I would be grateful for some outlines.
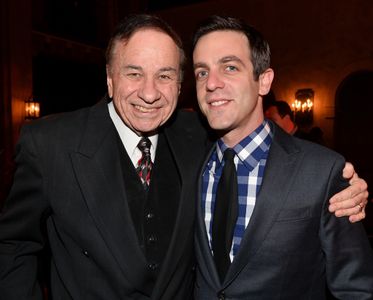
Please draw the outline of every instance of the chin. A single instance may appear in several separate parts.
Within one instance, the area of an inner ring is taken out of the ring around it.
[[[140,125],[135,128],[136,131],[142,133],[151,133],[155,132],[159,129],[160,125],[160,123],[158,122],[154,123],[148,124],[150,123]]]
[[[208,120],[208,122],[211,128],[215,130],[227,130],[229,128],[228,124],[222,123],[221,120],[216,120],[216,117],[214,122],[214,120]]]

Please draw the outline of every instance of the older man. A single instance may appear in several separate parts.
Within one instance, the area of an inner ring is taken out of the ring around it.
[[[180,88],[184,55],[180,39],[165,22],[153,16],[141,15],[129,17],[119,25],[110,42],[107,52],[107,80],[109,99],[105,99],[95,106],[70,113],[50,117],[25,126],[20,138],[16,160],[18,165],[13,186],[0,222],[0,299],[42,299],[37,283],[37,256],[48,238],[51,251],[51,292],[54,299],[190,299],[194,280],[193,226],[195,201],[195,175],[203,157],[206,135],[195,114],[179,112],[171,118],[176,106]]]

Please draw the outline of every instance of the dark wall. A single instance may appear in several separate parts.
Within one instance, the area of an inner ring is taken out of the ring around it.
[[[106,91],[105,65],[93,64],[68,60],[61,58],[42,56],[38,56],[33,58],[33,82],[34,98],[41,102],[41,115],[44,116],[49,114],[75,110],[82,107],[89,106],[99,101]]]

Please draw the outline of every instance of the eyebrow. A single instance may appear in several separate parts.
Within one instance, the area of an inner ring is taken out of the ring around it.
[[[134,70],[142,71],[144,69],[140,66],[134,65],[127,65],[122,68],[125,70],[129,70],[127,69]],[[158,72],[172,72],[177,73],[177,70],[175,68],[171,67],[166,67],[159,69]]]
[[[194,69],[201,68],[207,68],[207,64],[203,63],[197,63],[193,64],[193,66]]]
[[[220,64],[222,64],[234,61],[235,62],[240,63],[238,64],[244,65],[243,61],[238,57],[234,55],[229,55],[231,56],[226,56],[219,59],[218,62]],[[206,63],[200,62],[196,62],[198,63],[193,64],[194,69],[201,68],[206,68],[208,67]]]
[[[233,61],[239,63],[239,64],[244,65],[243,61],[238,57],[234,55],[230,55],[232,56],[226,56],[220,59],[219,58],[219,63],[224,63],[222,64]]]
[[[142,69],[142,67],[141,66],[133,65],[126,65],[122,67],[124,68],[122,69],[127,70],[125,69],[137,70],[141,71]]]
[[[177,73],[177,70],[175,68],[171,67],[165,67],[163,68],[162,68],[158,71],[161,72],[172,72]]]

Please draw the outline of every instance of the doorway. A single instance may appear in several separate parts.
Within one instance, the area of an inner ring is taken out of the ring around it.
[[[334,138],[336,151],[344,155],[347,161],[351,161],[359,175],[367,181],[370,191],[369,199],[372,199],[373,183],[373,70],[362,70],[351,74],[342,81],[337,90],[335,102],[335,109]],[[373,236],[373,205],[371,202],[367,208],[367,218],[364,222],[369,234]]]

